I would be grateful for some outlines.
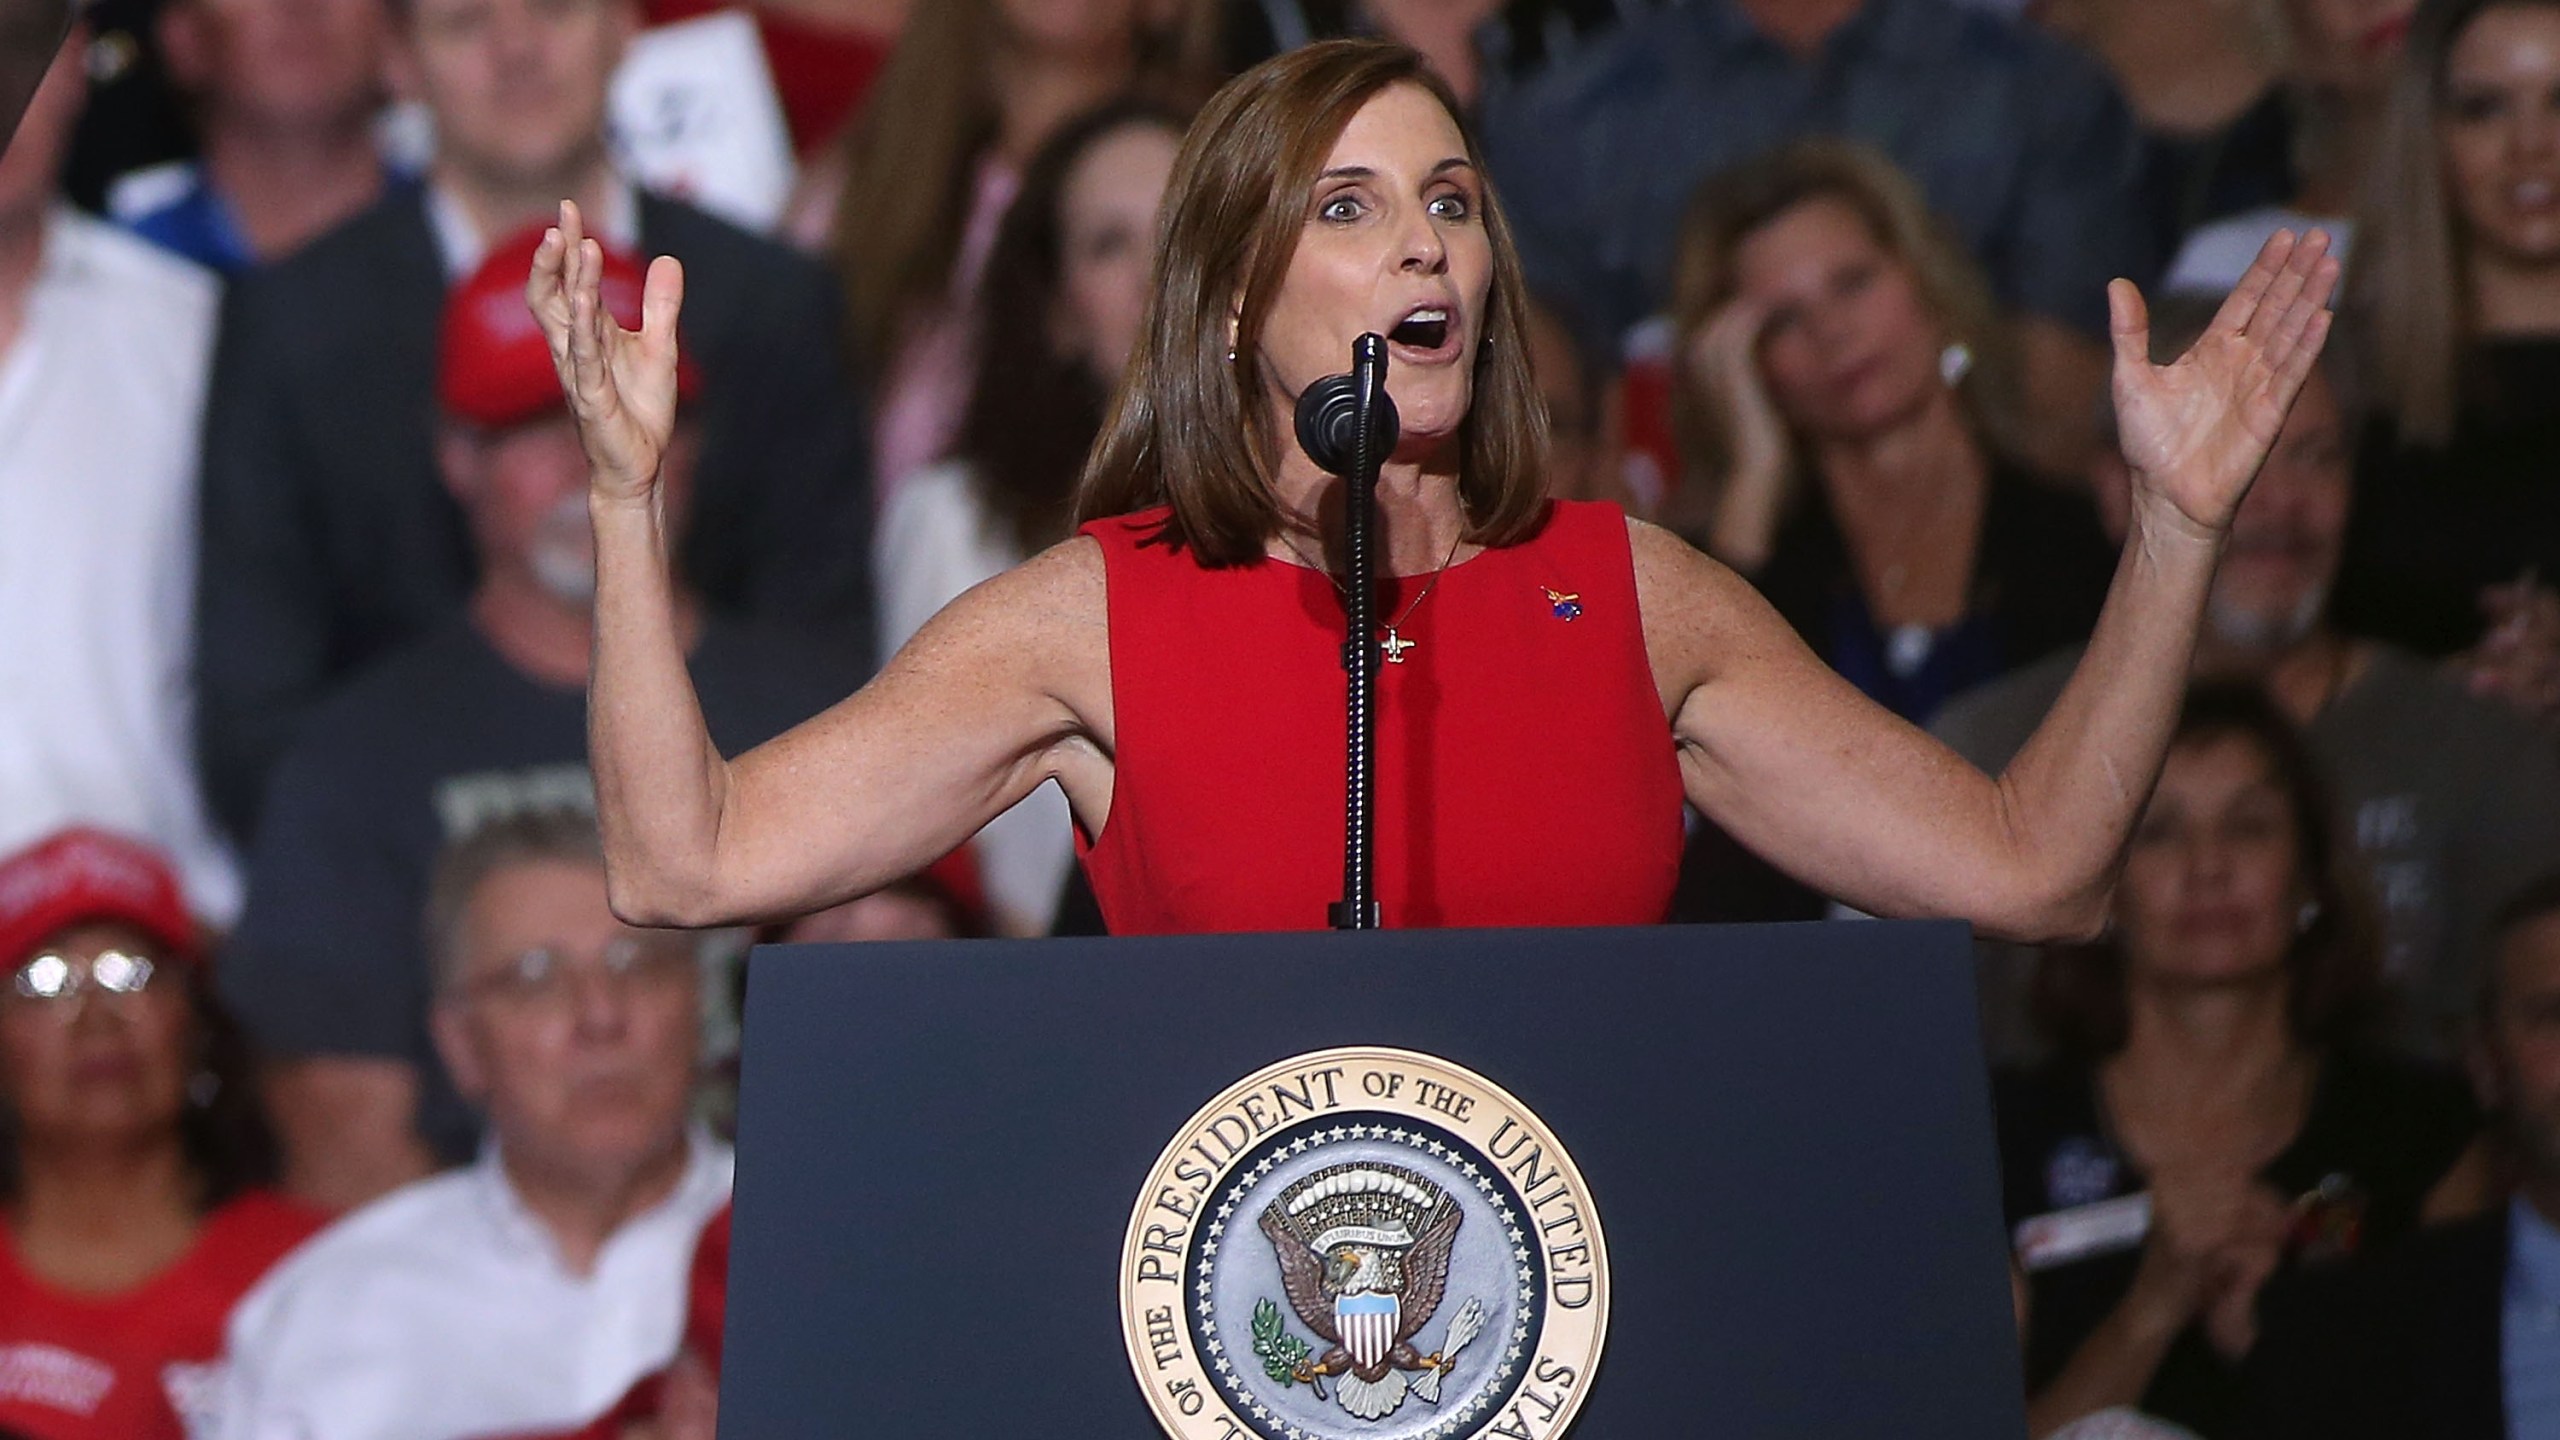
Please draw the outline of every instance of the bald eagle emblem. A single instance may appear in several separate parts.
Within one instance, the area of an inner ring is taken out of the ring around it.
[[[1454,1198],[1431,1180],[1399,1165],[1362,1161],[1321,1168],[1290,1185],[1260,1213],[1259,1228],[1274,1247],[1289,1307],[1325,1347],[1320,1350],[1282,1332],[1276,1306],[1257,1306],[1255,1348],[1275,1381],[1309,1384],[1321,1398],[1325,1378],[1334,1377],[1335,1398],[1344,1410],[1363,1420],[1379,1420],[1401,1407],[1409,1393],[1438,1405],[1441,1381],[1484,1322],[1483,1303],[1469,1298],[1435,1352],[1423,1354],[1414,1342],[1441,1305],[1463,1212]]]

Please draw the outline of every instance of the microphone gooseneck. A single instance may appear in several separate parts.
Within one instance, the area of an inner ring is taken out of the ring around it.
[[[1343,900],[1329,907],[1328,922],[1335,929],[1374,929],[1382,923],[1373,891],[1374,686],[1378,664],[1375,606],[1374,495],[1381,463],[1397,442],[1398,418],[1385,389],[1386,341],[1372,332],[1355,341],[1352,372],[1316,381],[1299,397],[1293,423],[1301,448],[1318,466],[1345,479],[1346,637],[1341,658],[1346,671],[1346,820]]]

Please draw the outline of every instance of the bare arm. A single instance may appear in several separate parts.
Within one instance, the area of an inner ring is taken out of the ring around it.
[[[2147,316],[2137,293],[2120,281],[2114,294],[2117,401],[2137,482],[2131,535],[2087,654],[2051,714],[2001,778],[1991,779],[1830,674],[1748,586],[1666,534],[1640,526],[1635,536],[1649,651],[1663,682],[1690,799],[1742,841],[1807,883],[1876,914],[1965,917],[1989,932],[2031,939],[2090,932],[2100,922],[2117,855],[2159,768],[2185,685],[2196,631],[2227,525],[2323,342],[2336,269],[2319,238],[2298,246],[2279,235],[2196,349],[2170,368],[2149,365]]]
[[[962,597],[914,638],[870,685],[821,716],[731,762],[711,743],[687,669],[678,625],[658,470],[674,420],[676,327],[682,271],[663,256],[649,270],[641,331],[622,331],[599,303],[600,251],[580,235],[575,206],[563,206],[562,224],[538,250],[528,292],[575,410],[589,459],[598,571],[596,649],[590,684],[590,743],[614,909],[629,922],[653,925],[731,924],[799,914],[848,899],[928,865],[1047,778],[1058,777],[1087,825],[1097,827],[1108,801],[1108,664],[1099,548],[1074,539]]]

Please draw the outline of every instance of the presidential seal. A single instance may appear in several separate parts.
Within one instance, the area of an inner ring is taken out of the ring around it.
[[[1598,1217],[1585,1184],[1561,1145],[1530,1110],[1486,1079],[1440,1058],[1395,1049],[1349,1047],[1287,1059],[1241,1081],[1196,1113],[1162,1154],[1139,1197],[1125,1244],[1119,1291],[1130,1359],[1155,1415],[1173,1440],[1547,1440],[1563,1433],[1588,1391],[1606,1331],[1609,1271]]]

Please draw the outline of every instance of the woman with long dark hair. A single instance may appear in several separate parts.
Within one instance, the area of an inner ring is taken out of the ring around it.
[[[38,1440],[178,1440],[192,1376],[221,1354],[224,1322],[237,1299],[280,1257],[319,1226],[323,1217],[272,1192],[278,1153],[260,1107],[246,1039],[215,999],[206,955],[164,860],[141,845],[95,831],[71,830],[0,861],[0,1161],[0,1355],[26,1345],[51,1349],[46,1381],[0,1389],[0,1424]]]
[[[881,594],[882,654],[893,654],[952,599],[1072,534],[1075,487],[1143,316],[1158,211],[1184,127],[1179,113],[1154,101],[1120,100],[1072,121],[1031,161],[982,278],[978,370],[950,457],[898,486],[884,509],[877,537],[875,571]],[[1045,789],[989,824],[973,842],[998,929],[1017,934],[1047,933],[1072,860],[1071,827],[1062,796]]]
[[[2212,1437],[2230,1434],[2241,1408],[2241,1362],[2255,1343],[2258,1291],[2276,1273],[2364,1254],[2486,1198],[2458,1165],[2478,1125],[2462,1080],[2392,1059],[2378,1045],[2379,945],[2362,874],[2332,829],[2332,809],[2299,734],[2258,686],[2200,686],[2185,704],[2157,790],[2134,828],[2109,935],[2096,945],[2048,954],[2039,977],[2038,1013],[2056,1058],[2040,1069],[2003,1076],[1997,1092],[2006,1199],[2027,1291],[2028,1375],[2036,1435],[2103,1408],[2134,1404]]]
[[[1069,119],[1133,87],[1163,92],[1176,88],[1145,0],[935,0],[917,7],[843,141],[813,165],[814,238],[829,252],[844,292],[852,352],[875,386],[875,481],[884,497],[949,447],[972,380],[980,272],[1032,155]]]
[[[2118,406],[2133,478],[2133,538],[2080,673],[2021,757],[1996,781],[1973,769],[1825,669],[1749,586],[1673,537],[1603,504],[1550,501],[1544,411],[1526,355],[1527,303],[1513,240],[1452,96],[1409,49],[1335,40],[1279,56],[1227,85],[1194,123],[1175,168],[1141,337],[1085,474],[1078,534],[947,606],[865,689],[809,724],[732,762],[706,739],[678,640],[655,486],[672,411],[681,267],[657,262],[639,333],[609,324],[598,304],[601,252],[566,205],[528,280],[591,458],[599,577],[591,745],[617,908],[643,923],[691,924],[815,909],[917,869],[1047,782],[1066,793],[1102,913],[1115,933],[1319,927],[1341,876],[1341,486],[1290,442],[1294,403],[1368,332],[1385,337],[1402,434],[1379,479],[1381,620],[1376,772],[1377,894],[1388,925],[1641,924],[1667,912],[1686,800],[1805,881],[1874,913],[1963,915],[1998,933],[2070,934],[2096,923],[2120,843],[2163,752],[2222,536],[2323,341],[2334,270],[2319,239],[2278,238],[2206,338],[2174,367],[2148,362],[2145,313],[2131,285],[2115,288]]]

